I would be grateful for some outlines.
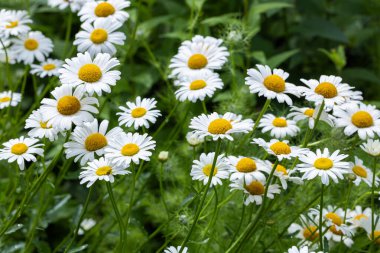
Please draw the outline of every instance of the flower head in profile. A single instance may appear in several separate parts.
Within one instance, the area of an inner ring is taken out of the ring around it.
[[[293,118],[294,121],[298,122],[304,120],[308,120],[308,124],[310,129],[313,129],[315,125],[315,121],[318,116],[318,112],[319,112],[321,106],[320,105],[315,108],[307,107],[300,108],[295,106],[291,106],[291,113],[287,114],[289,118]],[[320,115],[319,121],[323,121],[325,122],[332,127],[333,125],[334,127],[334,120],[335,118],[324,110],[323,110]]]
[[[297,126],[295,121],[287,119],[286,117],[277,117],[272,114],[265,114],[259,123],[259,127],[262,128],[262,132],[265,133],[270,131],[270,136],[272,137],[281,139],[287,137],[287,136],[291,137],[295,136],[300,132],[300,128]]]
[[[20,103],[21,101],[21,94],[19,93],[14,92],[10,91],[3,91],[5,92],[0,92],[0,109],[11,106],[14,107]]]
[[[279,161],[283,160],[284,159],[290,159],[294,157],[297,157],[308,152],[308,149],[302,148],[300,148],[296,146],[290,146],[288,141],[286,140],[281,141],[276,139],[273,139],[268,142],[261,138],[256,138],[250,143],[256,144],[260,146],[265,149],[265,151],[272,155],[276,156]]]
[[[29,137],[41,139],[46,138],[50,140],[51,141],[58,139],[58,135],[59,131],[58,129],[52,127],[52,125],[47,121],[43,121],[43,116],[40,110],[34,110],[27,120],[26,118],[25,130],[26,129],[31,129],[28,133]]]
[[[204,185],[206,185],[212,172],[212,177],[211,186],[215,186],[222,183],[222,179],[228,178],[229,174],[229,167],[225,158],[224,155],[218,155],[215,166],[213,171],[212,170],[213,161],[215,156],[214,152],[206,154],[202,153],[199,160],[194,160],[190,174],[193,180],[197,180],[202,181]]]
[[[362,206],[355,206],[355,209],[347,211],[347,218],[348,222],[352,224],[353,229],[355,229],[355,230],[359,227],[361,227],[362,221],[362,219],[370,219],[372,211],[370,207],[368,207],[364,209],[363,208]]]
[[[367,142],[364,143],[360,146],[362,150],[371,155],[372,156],[376,156],[374,157],[380,156],[380,141],[378,140],[368,139]]]
[[[298,246],[291,246],[293,247],[289,248],[287,253],[317,253],[314,251],[309,251],[309,250],[308,246],[296,247]],[[320,252],[316,252],[319,253],[323,253],[322,251],[318,251]]]
[[[18,36],[26,33],[30,31],[31,28],[29,26],[32,22],[29,15],[28,15],[27,11],[17,10],[0,10],[0,35],[4,36],[5,37],[1,39],[7,38],[10,36]]]
[[[188,132],[186,135],[186,139],[189,145],[193,146],[194,147],[204,142],[204,137],[199,137],[199,135],[193,132]]]
[[[40,77],[43,78],[47,76],[59,76],[59,74],[58,69],[62,66],[63,62],[61,60],[53,59],[48,59],[38,64],[32,64],[30,73],[33,74],[35,74]]]
[[[65,0],[48,0],[48,5],[54,8],[58,8],[61,10],[65,9],[69,7],[70,7],[71,11],[74,12],[78,12],[86,2],[88,0],[69,0],[71,1]]]
[[[299,185],[303,184],[303,180],[299,177],[292,175],[297,172],[295,171],[297,170],[287,170],[286,167],[280,164],[278,164],[274,172],[274,176],[276,176],[280,181],[281,185],[284,190],[286,190],[288,186],[288,181]]]
[[[163,253],[179,253],[181,250],[181,246],[176,246],[178,247],[173,246],[169,246],[171,247],[167,247],[164,251]],[[187,253],[188,249],[189,248],[185,247],[184,248],[182,251],[182,253]]]
[[[227,156],[226,160],[229,166],[229,170],[231,174],[229,179],[232,181],[243,179],[246,181],[250,181],[254,179],[262,181],[265,181],[266,177],[265,174],[269,174],[271,170],[271,164],[267,162],[254,157],[234,156]]]
[[[355,161],[349,163],[349,167],[348,172],[353,174],[357,177],[356,178],[353,182],[357,187],[361,182],[365,182],[368,186],[372,187],[373,174],[371,170],[364,165],[362,160],[355,156]],[[375,186],[377,187],[379,184],[379,179],[376,175],[375,178]]]
[[[129,15],[124,9],[130,6],[130,1],[122,0],[117,0],[99,1],[89,0],[84,5],[79,12],[78,15],[80,18],[81,22],[91,23],[99,19],[109,19],[114,23],[118,23],[123,24],[129,17]]]
[[[360,219],[360,225],[366,232],[369,239],[373,241],[374,240],[377,245],[380,245],[380,218],[378,215],[374,215],[374,220],[373,222],[374,226],[374,230],[372,230],[372,216],[369,216],[368,219]],[[372,235],[373,233],[373,237]]]
[[[318,226],[319,222],[318,219],[319,219],[318,215],[312,212],[309,212],[305,215],[301,214],[299,218],[300,222],[298,223],[292,223],[288,228],[288,233],[305,242],[305,245],[311,245],[318,241],[319,235],[319,230]]]

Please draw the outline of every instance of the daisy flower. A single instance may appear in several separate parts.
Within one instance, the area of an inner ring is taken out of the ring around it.
[[[25,130],[26,129],[32,128],[28,133],[29,136],[35,138],[41,139],[43,138],[47,138],[51,141],[58,139],[58,135],[59,131],[58,129],[52,127],[52,126],[49,122],[45,121],[43,121],[43,116],[40,110],[34,110],[27,120],[26,118]]]
[[[109,146],[105,150],[105,157],[110,160],[115,164],[121,166],[128,167],[130,163],[139,164],[140,160],[149,161],[152,154],[151,151],[155,149],[156,143],[148,134],[141,135],[137,133],[125,133],[123,132],[111,140],[110,139]]]
[[[316,253],[313,251],[309,251],[309,250],[308,246],[299,247],[299,248],[296,246],[294,246],[288,249],[288,253]],[[317,252],[320,253],[324,253],[321,251]]]
[[[159,110],[155,109],[157,102],[154,98],[146,98],[142,99],[139,95],[136,99],[135,103],[131,102],[127,102],[126,105],[128,107],[120,106],[119,109],[123,112],[119,112],[116,114],[120,116],[118,120],[120,126],[125,125],[126,127],[130,127],[133,125],[136,130],[141,127],[150,128],[150,123],[154,124],[159,116],[162,116]]]
[[[190,40],[183,41],[179,48],[178,52],[171,60],[169,67],[172,71],[171,76],[173,77],[177,76],[186,75],[196,72],[202,69],[207,69],[211,71],[221,69],[223,65],[227,62],[227,58],[229,55],[227,48],[220,45],[224,42],[221,39],[217,39],[209,36],[205,37],[199,35],[195,35],[190,42]]]
[[[41,106],[40,110],[43,116],[43,120],[44,122],[48,121],[53,127],[59,130],[69,130],[74,122],[75,125],[80,125],[84,122],[88,122],[93,121],[94,117],[91,113],[97,114],[98,112],[97,108],[93,105],[98,105],[98,100],[94,97],[86,96],[83,87],[78,87],[73,91],[72,87],[68,85],[63,85],[56,88],[51,92],[53,99],[48,98],[44,98],[41,102],[42,106]]]
[[[63,61],[55,59],[47,59],[47,60],[38,64],[32,64],[31,67],[30,73],[33,74],[35,74],[42,78],[46,77],[47,76],[59,76],[59,74],[58,69],[62,66],[63,62]]]
[[[272,167],[271,164],[261,160],[254,157],[247,157],[241,156],[237,157],[233,156],[230,156],[225,159],[229,166],[229,170],[231,174],[229,179],[232,181],[244,179],[246,182],[251,181],[255,179],[261,181],[265,181],[266,177],[265,178],[264,172],[268,174],[270,173]]]
[[[375,240],[376,245],[380,245],[380,226],[379,217],[376,215],[374,215],[374,226],[373,237],[372,234],[372,218],[371,216],[366,219],[360,219],[360,223],[362,228],[366,231],[367,235],[370,240]]]
[[[168,247],[164,250],[164,253],[179,253],[181,250],[181,246],[176,246],[178,247],[172,246]],[[188,249],[189,248],[185,247],[184,248],[182,251],[182,253],[187,253]]]
[[[259,128],[262,128],[262,132],[265,133],[269,131],[270,131],[270,135],[271,137],[280,138],[284,138],[288,136],[291,137],[295,136],[300,132],[300,128],[297,126],[295,121],[286,119],[285,117],[277,117],[272,114],[268,114],[264,115],[259,124]]]
[[[333,113],[336,118],[335,123],[337,127],[344,127],[344,132],[348,137],[357,132],[362,141],[368,138],[374,138],[376,133],[379,137],[380,133],[380,111],[377,110],[375,106],[370,105],[366,105],[362,103],[351,103],[348,105],[340,108],[336,106]]]
[[[345,83],[342,83],[342,78],[335,76],[330,76],[322,75],[319,79],[319,81],[314,79],[307,80],[301,79],[302,82],[308,86],[306,87],[299,87],[303,96],[309,101],[313,102],[317,105],[322,104],[323,99],[325,102],[325,106],[328,111],[332,109],[336,105],[340,105],[347,102],[352,101],[357,101],[362,100],[362,96],[360,91],[353,91],[354,88]]]
[[[371,170],[364,165],[362,160],[355,156],[355,161],[354,163],[350,162],[349,165],[349,170],[348,168],[349,173],[353,173],[356,177],[356,178],[353,182],[357,187],[363,180],[370,188],[372,185],[373,174]],[[379,184],[379,178],[375,176],[375,186],[377,187]]]
[[[265,149],[265,151],[272,155],[275,155],[280,162],[283,159],[290,159],[293,157],[297,157],[308,152],[308,149],[301,148],[294,146],[290,146],[288,141],[286,140],[280,141],[276,139],[273,139],[268,142],[261,138],[256,138],[250,143],[256,144],[260,146]]]
[[[90,0],[81,9],[78,14],[80,17],[81,22],[86,22],[91,23],[98,19],[110,19],[114,22],[121,23],[125,22],[129,18],[129,14],[122,9],[124,9],[130,6],[130,2],[123,0],[118,0],[98,1]]]
[[[286,94],[291,94],[295,96],[299,97],[298,87],[293,84],[286,82],[287,77],[288,78],[289,74],[281,69],[275,69],[271,70],[269,66],[260,65],[256,65],[258,70],[252,68],[247,70],[248,77],[245,78],[246,82],[246,85],[248,85],[251,93],[258,93],[258,96],[263,96],[268,99],[272,99],[276,98],[279,103],[287,103],[288,105],[292,105],[292,99]]]
[[[279,164],[278,164],[274,172],[274,176],[276,176],[280,181],[281,185],[284,190],[286,190],[288,185],[287,182],[288,181],[292,182],[299,185],[303,184],[303,180],[299,177],[291,176],[297,171],[293,170],[287,170],[283,165]]]
[[[347,220],[352,224],[355,229],[361,226],[362,223],[361,222],[362,219],[370,219],[371,217],[371,212],[372,214],[371,208],[368,207],[363,210],[364,209],[360,206],[355,206],[355,209],[353,210],[349,210],[347,214]]]
[[[321,178],[322,184],[327,185],[329,184],[329,177],[334,181],[332,182],[338,183],[338,178],[343,180],[343,174],[348,173],[349,163],[342,160],[349,156],[348,155],[340,154],[338,149],[330,155],[329,149],[325,148],[322,153],[321,149],[317,149],[315,153],[311,151],[299,157],[299,159],[302,163],[297,165],[297,169],[303,174],[302,179],[311,180],[318,176],[322,177]]]
[[[82,219],[84,220],[80,223],[80,227],[78,231],[78,235],[82,235],[86,232],[85,231],[91,230],[90,229],[96,225],[96,221],[94,219],[90,218],[88,219]]]
[[[66,59],[66,64],[59,70],[60,74],[60,80],[62,84],[68,84],[74,86],[84,86],[85,90],[91,95],[95,92],[98,96],[102,96],[102,91],[108,93],[112,92],[110,86],[116,85],[116,81],[120,79],[120,71],[110,70],[121,63],[116,58],[112,58],[109,54],[99,52],[93,60],[88,52],[83,53],[85,54],[80,53],[75,57],[71,59]]]
[[[15,64],[17,62],[16,60],[16,56],[12,50],[10,46],[11,45],[11,41],[9,40],[2,40],[3,43],[1,44],[0,42],[0,62],[11,64]]]
[[[213,161],[215,156],[215,152],[206,154],[202,153],[199,160],[194,160],[190,174],[193,180],[203,181],[203,185],[207,185],[212,169]],[[212,177],[211,186],[215,186],[219,184],[222,185],[222,179],[228,178],[229,174],[229,167],[225,158],[224,155],[219,155],[217,158]]]
[[[78,46],[78,52],[88,52],[93,57],[100,53],[107,53],[113,55],[117,52],[114,44],[119,45],[123,45],[126,38],[125,34],[121,32],[116,32],[116,30],[120,28],[122,24],[118,22],[114,22],[109,19],[99,19],[95,20],[94,24],[88,23],[83,23],[81,27],[82,31],[78,32],[75,37],[76,38],[73,44]]]
[[[37,162],[35,155],[43,156],[44,149],[40,148],[44,144],[38,144],[38,139],[31,138],[27,138],[23,137],[12,139],[7,142],[3,143],[4,148],[0,150],[0,160],[8,160],[8,163],[13,163],[11,162],[17,161],[18,167],[19,165],[20,170],[24,170],[25,166],[25,161],[30,162]]]
[[[44,61],[47,56],[52,52],[53,48],[53,44],[51,40],[43,35],[40,31],[33,32],[29,32],[25,34],[20,35],[19,38],[12,39],[13,45],[10,47],[16,57],[18,62],[22,61],[26,64],[32,64],[36,58],[40,62]]]
[[[222,89],[224,85],[218,74],[206,69],[184,76],[180,76],[178,80],[175,81],[175,85],[180,87],[175,93],[177,99],[182,102],[188,100],[194,103],[198,100],[201,101],[205,100],[206,97],[212,97],[217,89]]]
[[[194,133],[201,137],[211,136],[214,141],[220,138],[223,139],[225,138],[232,141],[234,139],[230,134],[237,133],[248,133],[252,130],[253,126],[253,120],[249,119],[242,120],[242,116],[238,115],[228,112],[223,115],[219,115],[219,114],[215,112],[209,115],[203,114],[199,116],[192,119],[190,124],[190,128],[194,130]]]
[[[312,129],[314,128],[316,118],[317,118],[319,110],[320,110],[320,106],[318,106],[314,109],[315,108],[306,107],[300,108],[295,106],[291,106],[291,113],[287,114],[289,118],[293,118],[294,121],[298,122],[307,119],[308,121],[309,128]],[[320,115],[320,116],[319,120],[322,121],[326,122],[328,124],[332,127],[334,126],[334,120],[335,118],[331,115],[330,115],[323,110]]]
[[[378,140],[368,139],[367,142],[364,143],[360,146],[362,150],[371,155],[372,156],[379,156],[380,154],[380,141]]]
[[[318,226],[319,222],[318,217],[317,215],[311,212],[309,212],[306,216],[302,214],[300,216],[300,224],[296,223],[292,223],[288,228],[288,233],[295,236],[295,237],[304,241],[304,244],[309,245],[309,246],[318,241],[319,237],[319,230]]]
[[[264,197],[266,184],[265,181],[261,181],[254,179],[250,181],[245,181],[244,179],[240,179],[240,180],[233,181],[230,185],[231,189],[231,191],[236,190],[241,190],[247,195],[244,203],[245,205],[249,205],[251,203],[256,203],[256,205],[261,205]],[[268,187],[267,196],[267,198],[273,199],[274,198],[274,194],[278,194],[281,192],[280,187],[278,184],[273,184]]]
[[[103,157],[92,161],[88,163],[86,167],[82,168],[82,170],[79,175],[80,183],[81,184],[87,183],[86,187],[88,188],[92,186],[97,180],[102,180],[113,183],[114,181],[114,175],[125,175],[131,173],[123,167],[117,166],[112,163],[108,160]]]
[[[0,34],[1,34],[6,38],[7,38],[12,35],[13,36],[18,36],[29,32],[31,28],[28,25],[32,23],[32,21],[30,17],[26,11],[18,10],[1,10],[0,15],[1,16],[0,23]]]
[[[76,12],[80,10],[87,0],[48,0],[48,5],[52,7],[56,7],[60,9],[61,10],[65,9],[69,6],[72,12]]]
[[[0,109],[11,106],[13,107],[17,105],[21,102],[21,94],[19,93],[14,92],[10,91],[3,91],[5,92],[0,92]]]
[[[193,146],[194,147],[204,142],[204,137],[200,137],[196,134],[194,132],[190,132],[186,134],[186,139],[189,145]]]
[[[67,160],[68,159],[75,156],[74,162],[80,161],[81,167],[88,161],[93,161],[95,158],[95,154],[98,156],[102,156],[106,147],[108,147],[108,144],[112,138],[117,138],[123,131],[120,127],[116,127],[112,129],[107,132],[109,121],[104,119],[99,125],[97,118],[91,122],[84,122],[82,126],[77,126],[70,137],[71,141],[64,144],[66,156]]]

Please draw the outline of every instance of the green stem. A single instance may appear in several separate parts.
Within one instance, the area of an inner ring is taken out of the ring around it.
[[[169,219],[170,217],[169,212],[165,199],[165,194],[163,186],[163,170],[164,166],[163,168],[164,163],[161,163],[160,169],[159,182],[160,191],[161,199],[163,204],[168,217]]]
[[[376,173],[377,161],[377,157],[374,158],[373,171],[372,181],[371,192],[371,210],[372,208],[371,215],[371,237],[374,242],[376,242],[375,237],[375,216],[374,217],[375,211],[375,201],[374,203],[375,195],[375,185]]]
[[[71,33],[72,23],[72,19],[73,13],[70,11],[68,16],[66,30],[65,41],[64,48],[62,56],[62,59],[66,58],[67,46],[68,48]]]
[[[205,100],[202,100],[202,104],[201,102],[203,110],[206,115],[208,114],[207,109],[205,102]]]
[[[324,185],[322,182],[321,187],[321,193],[320,202],[319,219],[319,235],[320,249],[323,253],[323,226],[322,228],[323,222],[323,203],[324,189]]]
[[[157,130],[153,133],[152,137],[155,137],[163,128],[169,121],[170,118],[175,111],[177,107],[179,104],[178,100],[175,105],[170,112],[163,122],[161,124]]]
[[[134,199],[135,185],[137,179],[140,174],[141,169],[142,171],[142,166],[139,167],[139,170],[137,174],[135,176],[135,166],[132,161],[131,166],[132,178],[131,189],[131,193],[130,200],[127,213],[126,216],[125,236],[125,242],[127,242],[127,237],[128,235],[127,230],[129,225],[129,221],[132,209]]]
[[[246,206],[244,202],[244,195],[243,198],[242,211],[240,221],[237,229],[233,237],[229,246],[231,246],[238,234],[241,228],[244,218],[245,208]]]

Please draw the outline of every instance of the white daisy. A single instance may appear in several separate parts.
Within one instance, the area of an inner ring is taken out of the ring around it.
[[[303,180],[299,177],[293,176],[291,175],[297,172],[294,170],[287,170],[284,165],[279,164],[276,166],[276,170],[274,172],[274,176],[276,176],[280,181],[281,185],[284,190],[286,190],[288,185],[287,182],[289,181],[291,182],[299,185],[303,184]]]
[[[349,101],[357,101],[362,100],[362,96],[360,91],[353,91],[354,88],[345,83],[341,83],[343,78],[335,76],[330,76],[322,75],[319,79],[319,81],[314,79],[307,80],[301,79],[302,82],[308,86],[306,87],[299,87],[303,96],[305,96],[306,100],[314,102],[318,105],[322,104],[323,99],[325,102],[325,106],[327,110],[331,110],[335,105],[340,105]]]
[[[83,125],[76,127],[70,137],[71,141],[64,144],[66,156],[67,160],[68,159],[75,156],[74,163],[80,160],[80,164],[83,166],[87,161],[93,161],[95,158],[95,154],[98,156],[103,156],[105,148],[107,148],[109,143],[112,138],[116,138],[124,131],[119,127],[113,128],[107,132],[109,121],[104,119],[99,125],[97,118],[91,122],[84,122]]]
[[[123,167],[118,166],[114,165],[111,161],[108,160],[103,157],[92,161],[88,163],[86,167],[82,168],[82,170],[79,175],[80,183],[81,184],[87,183],[86,187],[90,187],[98,180],[102,180],[113,183],[114,181],[114,175],[125,175],[131,173]]]
[[[194,147],[204,142],[204,137],[199,137],[199,135],[198,135],[193,132],[188,132],[186,135],[186,139],[189,145],[193,146]]]
[[[18,10],[1,10],[0,13],[0,32],[3,36],[1,37],[7,38],[12,35],[13,36],[18,36],[26,33],[30,31],[31,28],[28,25],[32,23],[32,21],[30,17],[26,11]]]
[[[13,45],[10,47],[16,57],[18,62],[22,61],[26,64],[30,64],[34,62],[35,59],[41,62],[44,61],[47,56],[52,52],[53,48],[53,44],[51,40],[43,35],[40,31],[33,32],[29,32],[25,34],[20,35],[19,38],[12,39]]]
[[[260,146],[265,149],[265,151],[269,153],[270,154],[275,155],[278,159],[280,161],[283,159],[290,159],[293,157],[297,157],[308,152],[308,149],[302,148],[300,148],[296,146],[292,146],[288,145],[289,141],[286,140],[280,141],[276,139],[273,139],[268,142],[261,138],[256,138],[250,143],[256,144]]]
[[[136,130],[141,127],[150,128],[150,123],[154,124],[159,116],[162,116],[159,110],[155,109],[157,102],[154,98],[146,98],[142,99],[138,96],[135,103],[131,102],[126,103],[127,107],[121,106],[118,108],[123,112],[119,112],[116,114],[120,116],[118,120],[120,126],[125,125],[126,127],[130,127],[133,125]]]
[[[374,227],[373,236],[375,237],[372,237],[372,218],[371,216],[366,219],[360,219],[360,223],[362,228],[367,232],[367,236],[372,240],[376,239],[375,240],[376,245],[380,245],[380,217],[379,217],[376,215],[374,215]]]
[[[25,130],[26,129],[32,128],[28,133],[29,136],[35,138],[41,139],[43,138],[47,138],[51,141],[58,139],[58,135],[59,131],[58,129],[52,127],[52,126],[49,122],[43,121],[43,116],[40,110],[34,110],[27,120],[26,118]]]
[[[229,170],[231,174],[229,179],[232,181],[244,179],[246,182],[251,181],[255,179],[261,181],[265,181],[266,177],[264,173],[269,174],[272,168],[271,164],[267,162],[254,157],[247,157],[241,156],[237,157],[233,156],[228,156],[226,159],[229,166]]]
[[[190,40],[183,41],[179,48],[178,52],[171,60],[169,67],[172,71],[171,76],[174,77],[174,76],[187,75],[191,73],[196,72],[202,69],[215,70],[221,69],[223,65],[227,62],[227,58],[229,54],[226,47],[222,46],[223,41],[209,36],[205,37],[199,35],[195,35],[190,42]]]
[[[85,4],[79,12],[78,17],[79,15],[82,22],[87,22],[91,23],[98,19],[110,19],[114,22],[123,23],[129,18],[129,14],[122,10],[130,6],[130,2],[123,0],[118,0],[98,1],[90,0]]]
[[[25,166],[25,161],[30,162],[37,162],[35,155],[43,156],[44,152],[42,148],[38,148],[44,145],[42,144],[38,144],[38,139],[31,138],[27,138],[23,137],[12,139],[7,142],[3,143],[4,148],[0,150],[0,160],[8,160],[8,163],[13,163],[11,162],[17,161],[18,167],[19,165],[20,170],[24,170]]]
[[[291,137],[295,136],[300,132],[300,128],[297,126],[295,121],[287,119],[286,117],[277,117],[272,114],[268,114],[264,115],[259,124],[259,128],[262,128],[262,132],[265,133],[269,131],[270,131],[270,135],[271,137],[280,138],[284,138],[288,136]]]
[[[62,130],[69,130],[74,122],[75,125],[80,125],[84,122],[88,122],[93,121],[94,117],[91,113],[97,114],[98,112],[97,108],[92,105],[98,105],[98,100],[94,97],[86,96],[83,87],[78,87],[73,91],[72,87],[68,85],[62,85],[62,86],[55,88],[51,93],[54,98],[52,99],[48,98],[44,98],[41,102],[42,106],[41,106],[40,110],[43,116],[43,120],[44,122],[48,121],[55,128]]]
[[[295,106],[291,106],[291,113],[287,114],[289,118],[293,118],[294,121],[298,122],[302,120],[307,119],[308,121],[309,128],[312,129],[314,128],[316,118],[317,118],[319,110],[320,110],[320,105],[315,108],[306,107],[300,108]],[[320,115],[320,116],[319,120],[322,121],[326,122],[328,124],[332,127],[334,126],[334,120],[335,118],[324,110],[323,110]]]
[[[356,178],[353,182],[357,187],[363,180],[368,186],[372,187],[373,174],[371,170],[364,165],[362,160],[355,156],[355,161],[354,163],[350,162],[348,172],[353,174],[357,177]],[[375,186],[377,187],[379,184],[379,178],[375,176]]]
[[[47,59],[47,60],[38,64],[32,64],[31,67],[30,73],[33,74],[35,74],[42,78],[43,78],[46,76],[59,76],[59,74],[58,69],[62,66],[63,62],[63,61],[55,59]]]
[[[11,45],[11,41],[9,40],[2,40],[3,43],[1,44],[0,42],[0,62],[11,64],[15,64],[17,62],[16,58],[17,58],[12,49],[10,46]]]
[[[48,0],[48,5],[52,7],[56,7],[60,9],[61,10],[65,9],[69,6],[72,12],[76,12],[80,10],[82,7],[87,1],[88,0]]]
[[[336,183],[338,183],[338,179],[344,179],[342,174],[348,173],[349,163],[342,160],[349,156],[348,155],[340,154],[338,149],[330,155],[329,149],[325,148],[322,153],[321,149],[317,149],[315,153],[311,151],[299,157],[299,159],[302,163],[297,165],[297,169],[303,174],[302,179],[311,180],[318,176],[322,177],[321,178],[322,184],[327,185],[329,184],[329,177]]]
[[[294,246],[288,249],[288,253],[316,253],[313,251],[309,251],[309,250],[308,246],[299,247],[299,248],[296,246]],[[321,251],[317,252],[320,253],[324,253]]]
[[[380,137],[380,111],[375,108],[377,107],[370,105],[366,105],[362,103],[350,103],[350,104],[341,108],[336,106],[333,113],[336,118],[335,123],[337,127],[344,127],[344,132],[348,137],[357,132],[362,141],[368,138],[374,138],[376,133]]]
[[[123,45],[126,38],[125,33],[115,31],[120,28],[122,24],[118,22],[114,22],[109,19],[99,19],[95,20],[94,24],[88,23],[83,23],[81,27],[82,31],[78,32],[75,37],[76,38],[73,44],[78,46],[78,52],[88,52],[93,57],[99,53],[107,53],[113,56],[116,52],[116,49],[114,45]]]
[[[190,128],[194,130],[194,133],[200,137],[211,136],[215,140],[219,139],[219,138],[223,139],[225,138],[232,141],[234,139],[230,134],[237,133],[248,133],[252,130],[253,126],[253,120],[249,119],[242,120],[242,116],[238,115],[228,112],[223,115],[219,115],[219,114],[215,112],[209,115],[203,114],[199,116],[192,119],[190,124]]]
[[[11,106],[13,107],[17,105],[21,102],[21,94],[19,93],[14,92],[10,91],[3,91],[5,92],[0,92],[0,109]]]
[[[64,84],[68,84],[74,86],[84,86],[85,90],[91,95],[95,92],[98,96],[102,96],[102,91],[108,93],[112,92],[110,86],[116,85],[116,81],[120,79],[120,71],[110,70],[121,63],[116,58],[112,58],[109,54],[99,52],[93,60],[88,52],[83,53],[85,54],[79,53],[76,58],[66,59],[66,64],[59,70],[60,74],[60,81]]]
[[[163,253],[179,253],[181,250],[181,246],[176,246],[178,247],[173,246],[169,246],[171,247],[167,247],[164,251]],[[182,251],[182,253],[187,253],[188,249],[189,248],[185,247],[184,248]]]
[[[105,157],[110,160],[115,164],[125,166],[127,168],[132,161],[135,164],[139,164],[141,160],[145,161],[149,161],[152,154],[151,151],[155,149],[156,143],[148,134],[141,135],[137,133],[124,133],[124,132],[109,142],[109,146],[105,150]]]
[[[364,209],[360,206],[355,206],[355,209],[353,210],[349,210],[347,214],[347,219],[349,223],[353,224],[353,228],[356,229],[361,226],[362,223],[361,222],[362,219],[370,219],[371,217],[371,212],[372,214],[371,208],[368,207],[363,210]]]
[[[295,96],[299,97],[298,87],[293,84],[286,82],[287,77],[288,78],[289,74],[281,69],[273,69],[273,73],[269,66],[260,65],[256,65],[258,70],[252,68],[247,70],[248,77],[245,78],[246,82],[246,85],[248,85],[251,93],[258,93],[258,96],[263,96],[268,99],[272,99],[276,98],[279,103],[287,103],[288,105],[292,105],[292,99],[286,94],[291,94]]]
[[[380,141],[378,140],[368,139],[367,142],[364,143],[360,146],[362,150],[369,154],[373,156],[379,156],[380,154]]]
[[[215,156],[214,152],[206,154],[202,153],[199,160],[194,160],[190,174],[193,180],[203,181],[203,185],[207,185],[212,169],[213,161]],[[229,174],[229,167],[225,158],[224,155],[219,155],[217,158],[212,177],[211,186],[215,186],[219,184],[222,185],[222,179],[228,178]]]
[[[292,235],[295,235],[295,237],[300,239],[305,242],[304,243],[305,245],[309,245],[309,246],[318,241],[319,237],[319,230],[318,226],[319,222],[319,217],[315,214],[311,212],[309,212],[306,216],[302,214],[300,216],[300,221],[301,225],[297,223],[292,223],[288,228],[288,233]]]
[[[201,101],[205,100],[206,97],[212,97],[217,89],[222,89],[224,85],[218,74],[206,69],[199,71],[192,74],[180,76],[178,81],[177,79],[174,84],[180,87],[175,93],[177,99],[182,102],[188,100],[194,103],[198,100]]]

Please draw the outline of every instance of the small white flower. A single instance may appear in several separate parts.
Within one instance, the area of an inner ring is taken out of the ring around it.
[[[0,109],[11,106],[14,107],[20,103],[21,101],[21,94],[19,93],[14,92],[10,91],[3,91],[5,92],[0,92]]]
[[[32,23],[32,21],[30,17],[26,11],[18,10],[0,10],[0,35],[3,35],[1,39],[7,38],[12,35],[13,36],[18,36],[26,33],[29,32],[31,28],[28,25]]]
[[[94,219],[88,218],[90,219],[83,219],[83,220],[80,225],[80,227],[78,231],[78,235],[84,235],[82,234],[86,233],[84,232],[89,230],[96,225],[96,221]]]
[[[82,7],[78,14],[80,17],[81,22],[86,22],[91,23],[98,19],[111,19],[114,23],[118,23],[122,24],[124,22],[129,18],[129,14],[122,10],[130,6],[130,1],[121,0],[117,0],[99,1],[90,0]]]
[[[246,182],[251,181],[255,179],[261,181],[265,181],[266,177],[264,173],[269,174],[272,168],[271,164],[266,161],[263,161],[257,158],[253,157],[247,157],[241,156],[237,157],[233,156],[226,157],[226,159],[229,166],[229,170],[231,174],[229,179],[232,181],[244,179]]]
[[[276,176],[280,181],[281,185],[284,190],[286,190],[288,185],[287,182],[289,181],[296,184],[300,185],[303,184],[303,180],[299,177],[291,176],[297,171],[295,170],[287,170],[283,165],[279,164],[276,166],[276,170],[274,172],[274,176]]]
[[[268,142],[261,138],[256,138],[250,143],[256,144],[260,146],[266,150],[269,154],[275,155],[278,159],[280,161],[283,159],[290,159],[293,157],[297,157],[308,152],[308,149],[302,148],[300,148],[296,146],[292,146],[288,145],[289,141],[285,140],[281,141],[276,139],[273,139]]]
[[[315,108],[305,107],[301,108],[293,106],[292,105],[291,110],[292,112],[288,114],[288,118],[293,118],[294,121],[298,122],[305,119],[308,119],[308,124],[310,129],[314,129],[315,121],[318,115],[318,113],[320,109],[320,105],[319,105],[314,109]],[[320,115],[320,116],[319,120],[322,121],[326,122],[328,124],[332,127],[334,126],[334,120],[335,118],[331,115],[330,115],[324,110],[323,110]]]
[[[167,161],[167,160],[169,156],[169,152],[167,151],[161,151],[158,156],[158,159],[163,162],[166,161]]]
[[[305,242],[304,243],[304,244],[310,246],[319,240],[319,230],[318,226],[319,222],[319,216],[311,212],[309,212],[306,216],[302,214],[301,214],[299,218],[300,220],[300,224],[296,223],[292,223],[288,228],[288,233],[293,235],[294,234],[296,238],[298,238]]]
[[[59,76],[59,74],[58,69],[62,66],[63,62],[64,61],[53,59],[47,59],[47,60],[38,64],[32,64],[31,67],[30,73],[33,74],[35,74],[42,78],[43,78],[46,76]]]
[[[299,247],[299,248],[296,246],[292,246],[294,247],[289,248],[287,253],[316,253],[313,251],[309,251],[309,250],[308,246]],[[321,251],[317,252],[320,253],[324,253]]]
[[[371,240],[375,239],[375,242],[378,246],[380,243],[380,218],[379,216],[375,214],[374,217],[374,230],[373,232],[372,230],[372,216],[369,216],[368,219],[360,219],[360,223],[362,228],[366,231],[368,237]],[[373,233],[374,235],[374,239],[372,236],[372,231]]]
[[[296,122],[292,120],[289,120],[285,117],[277,117],[272,114],[268,114],[264,115],[259,124],[259,128],[262,128],[262,132],[265,133],[269,131],[270,131],[270,136],[276,138],[284,138],[288,136],[291,137],[296,136],[300,131],[300,127],[296,126]]]
[[[69,6],[72,12],[76,12],[79,11],[86,2],[88,0],[48,0],[48,5],[52,7],[56,7],[60,9],[61,10],[65,9]]]
[[[178,247],[173,246],[169,246],[171,247],[167,247],[164,251],[163,253],[179,253],[181,250],[181,246],[176,246]],[[182,251],[182,253],[187,253],[188,249],[189,248],[185,247],[184,248]]]
[[[379,156],[380,154],[380,141],[378,140],[368,139],[367,142],[364,143],[360,146],[362,150],[369,154],[373,156]]]
[[[348,210],[347,213],[347,219],[349,223],[353,224],[353,228],[356,229],[361,226],[361,220],[364,219],[370,219],[372,211],[370,207],[368,207],[363,210],[364,209],[360,206],[355,206],[355,209],[353,210]]]
[[[368,186],[372,187],[373,174],[371,170],[364,165],[362,160],[355,156],[355,161],[354,163],[350,162],[348,172],[353,174],[357,177],[356,178],[353,182],[353,183],[358,186],[363,180]],[[376,175],[375,180],[375,186],[377,187],[379,184],[379,179]]]
[[[214,152],[206,154],[202,153],[199,160],[194,160],[190,174],[193,180],[203,181],[203,184],[206,185],[209,179],[209,177],[212,171],[212,167],[215,154]],[[222,179],[226,179],[229,175],[228,171],[229,167],[226,160],[223,155],[219,155],[217,158],[212,177],[211,186],[215,186],[222,183]]]
[[[193,132],[188,132],[186,135],[186,139],[189,144],[189,145],[194,146],[196,146],[204,142],[204,137],[199,137],[199,135]]]
[[[26,118],[26,120],[25,129],[32,128],[28,133],[29,136],[35,138],[41,139],[43,138],[47,138],[51,141],[58,139],[58,135],[59,131],[58,129],[52,127],[52,126],[49,122],[43,121],[43,116],[40,110],[34,110],[27,120]]]

